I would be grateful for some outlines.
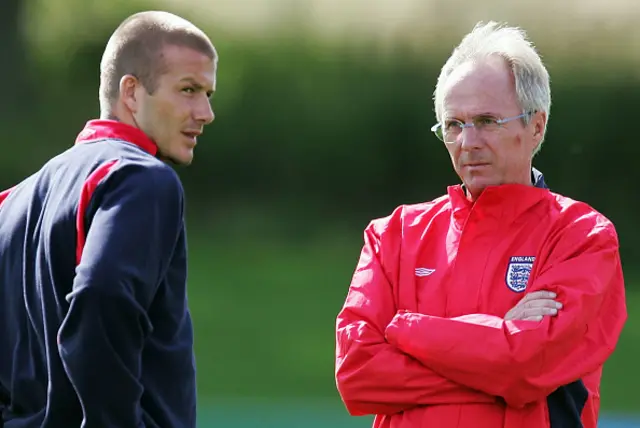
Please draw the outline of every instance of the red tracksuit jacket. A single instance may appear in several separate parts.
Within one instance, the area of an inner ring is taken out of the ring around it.
[[[428,203],[399,207],[390,216],[372,221],[365,230],[365,243],[345,303],[336,320],[336,385],[350,415],[375,414],[374,428],[540,428],[573,427],[596,428],[599,406],[599,387],[603,364],[613,351],[627,316],[617,236],[612,222],[587,205],[533,186],[507,185],[487,188],[473,205],[466,198],[461,185],[449,187],[447,195]],[[552,290],[564,306],[555,317],[546,317],[541,321],[506,321],[502,318],[528,291]]]

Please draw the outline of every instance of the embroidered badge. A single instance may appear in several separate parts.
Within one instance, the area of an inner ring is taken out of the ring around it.
[[[525,292],[535,259],[535,256],[516,256],[510,258],[505,280],[508,288],[517,293]]]

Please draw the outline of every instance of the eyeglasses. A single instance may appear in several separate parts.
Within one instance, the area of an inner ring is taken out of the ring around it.
[[[442,123],[438,123],[431,128],[431,130],[442,142],[451,142],[456,140],[464,128],[468,128],[473,127],[477,130],[483,132],[493,132],[502,127],[503,124],[518,119],[528,117],[535,113],[535,111],[531,112],[525,112],[517,116],[500,119],[490,116],[483,115],[474,117],[470,123],[465,123],[459,120],[453,119],[447,120]]]

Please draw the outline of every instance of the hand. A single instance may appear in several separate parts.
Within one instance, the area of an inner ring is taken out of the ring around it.
[[[504,320],[518,320],[541,321],[544,316],[553,316],[557,314],[558,310],[562,308],[562,304],[554,300],[556,293],[545,291],[537,291],[526,295],[517,305],[508,312],[505,316]]]

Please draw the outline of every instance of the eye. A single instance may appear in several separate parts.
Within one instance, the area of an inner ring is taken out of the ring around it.
[[[444,123],[444,127],[445,131],[452,131],[461,129],[461,122],[457,120],[446,120]]]
[[[490,126],[497,125],[497,119],[493,117],[487,116],[482,116],[477,118],[473,121],[477,124],[475,125],[484,126]]]
[[[191,94],[196,92],[195,88],[191,87],[186,87],[185,89],[184,87],[182,91],[186,93]]]

